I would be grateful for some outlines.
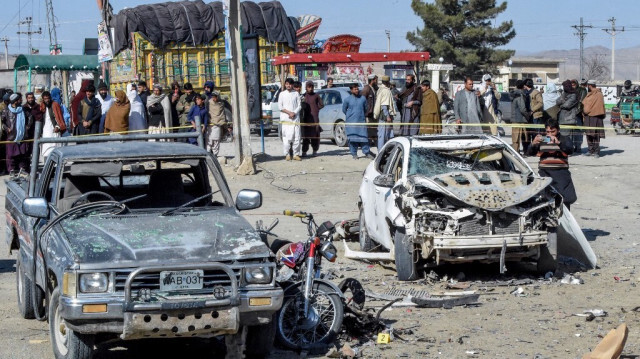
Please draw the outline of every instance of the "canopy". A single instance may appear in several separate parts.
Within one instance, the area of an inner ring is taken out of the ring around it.
[[[98,55],[19,55],[16,60],[14,66],[14,70],[21,70],[36,69],[39,71],[50,71],[54,70],[97,71],[99,68]]]

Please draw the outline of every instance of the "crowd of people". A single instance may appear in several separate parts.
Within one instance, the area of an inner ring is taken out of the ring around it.
[[[202,131],[204,136],[207,150],[217,156],[225,127],[228,121],[225,103],[211,81],[205,82],[203,94],[199,94],[194,91],[192,84],[186,83],[182,86],[176,82],[171,85],[171,92],[165,94],[162,87],[156,84],[150,92],[145,81],[127,84],[126,91],[116,90],[111,97],[108,85],[101,80],[96,90],[93,80],[83,80],[77,95],[73,90],[66,105],[64,104],[62,91],[55,86],[49,91],[29,92],[24,95],[5,89],[0,90],[0,118],[2,125],[2,133],[0,149],[0,158],[3,162],[0,166],[0,174],[29,171],[36,122],[42,122],[42,130],[41,137],[58,137],[108,134],[155,133]],[[40,162],[44,161],[57,144],[43,144],[40,153]],[[202,128],[196,129],[196,117],[200,118]]]

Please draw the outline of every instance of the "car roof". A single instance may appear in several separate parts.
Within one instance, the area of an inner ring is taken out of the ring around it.
[[[182,157],[199,157],[206,156],[207,152],[199,146],[185,143],[165,142],[149,142],[145,141],[125,142],[115,142],[95,143],[56,147],[52,153],[57,154],[62,160],[82,160],[101,159],[107,160],[114,159],[137,158]]]
[[[475,148],[483,146],[498,145],[508,145],[502,140],[496,136],[484,135],[445,135],[440,134],[436,135],[423,135],[408,137],[398,137],[391,140],[390,141],[398,142],[413,148],[426,148],[449,149]]]

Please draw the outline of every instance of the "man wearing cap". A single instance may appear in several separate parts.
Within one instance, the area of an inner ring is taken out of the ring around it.
[[[226,114],[224,104],[219,98],[220,96],[219,92],[214,90],[211,94],[211,98],[208,102],[208,108],[210,125],[207,126],[206,135],[207,151],[212,153],[216,158],[218,155],[224,126],[226,126],[227,122]]]
[[[86,98],[82,99],[78,107],[77,117],[79,121],[75,135],[83,135],[98,134],[100,121],[102,114],[100,101],[95,96],[95,87],[91,84],[85,88]]]
[[[480,88],[480,94],[484,102],[483,119],[485,123],[494,124],[489,126],[490,132],[494,136],[498,134],[496,123],[498,122],[498,118],[497,114],[500,95],[500,92],[497,92],[495,85],[492,81],[491,75],[485,74],[483,78],[484,85]]]
[[[179,124],[181,127],[190,125],[188,118],[188,114],[191,108],[195,103],[195,98],[197,94],[194,90],[192,83],[185,83],[183,87],[184,93],[180,98],[177,103],[176,108],[179,118]],[[180,132],[188,132],[188,129],[180,129]]]
[[[368,74],[368,84],[364,86],[360,92],[361,96],[365,97],[367,107],[365,115],[367,124],[372,124],[376,122],[373,115],[376,96],[376,93],[378,89],[378,83],[377,85],[378,77],[374,74]],[[376,126],[368,126],[368,130],[369,138],[372,138],[376,136]]]
[[[108,112],[114,101],[110,95],[108,89],[108,87],[104,81],[100,80],[98,87],[98,96],[95,96],[101,104],[101,111],[102,113],[100,121],[99,129],[99,133],[104,133],[104,124],[107,112]]]
[[[378,120],[377,139],[377,147],[379,151],[390,138],[393,137],[393,129],[392,124],[393,120],[396,115],[396,109],[394,97],[390,87],[390,77],[384,74],[381,78],[381,84],[378,89],[375,103],[373,117]]]
[[[20,94],[15,93],[10,95],[9,104],[0,114],[2,125],[2,130],[6,135],[6,141],[8,141],[6,148],[6,153],[7,171],[12,172],[18,170],[29,171],[29,148],[28,143],[24,142],[31,127],[33,126],[34,120],[32,115],[25,112],[22,106],[22,98]]]
[[[301,161],[301,135],[299,114],[301,110],[300,93],[293,91],[294,79],[288,78],[285,82],[285,90],[280,93],[278,100],[278,104],[280,111],[280,115],[281,131],[283,143],[283,151],[285,156],[285,160],[290,161],[292,158],[289,153],[291,146],[293,153],[293,160]]]
[[[586,132],[588,147],[588,151],[587,156],[592,156],[597,159],[600,155],[600,139],[605,137],[603,120],[605,116],[604,98],[600,88],[597,88],[595,80],[588,80],[587,85],[588,93],[582,102],[583,106],[584,124],[587,128]]]

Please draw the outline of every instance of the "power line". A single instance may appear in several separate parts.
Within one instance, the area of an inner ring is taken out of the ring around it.
[[[580,24],[571,26],[579,32],[575,33],[579,38],[580,40],[580,78],[583,79],[583,74],[584,52],[584,38],[587,33],[583,30],[586,28],[591,28],[594,26],[588,25],[584,25],[583,23],[583,19],[581,16],[580,20]]]

